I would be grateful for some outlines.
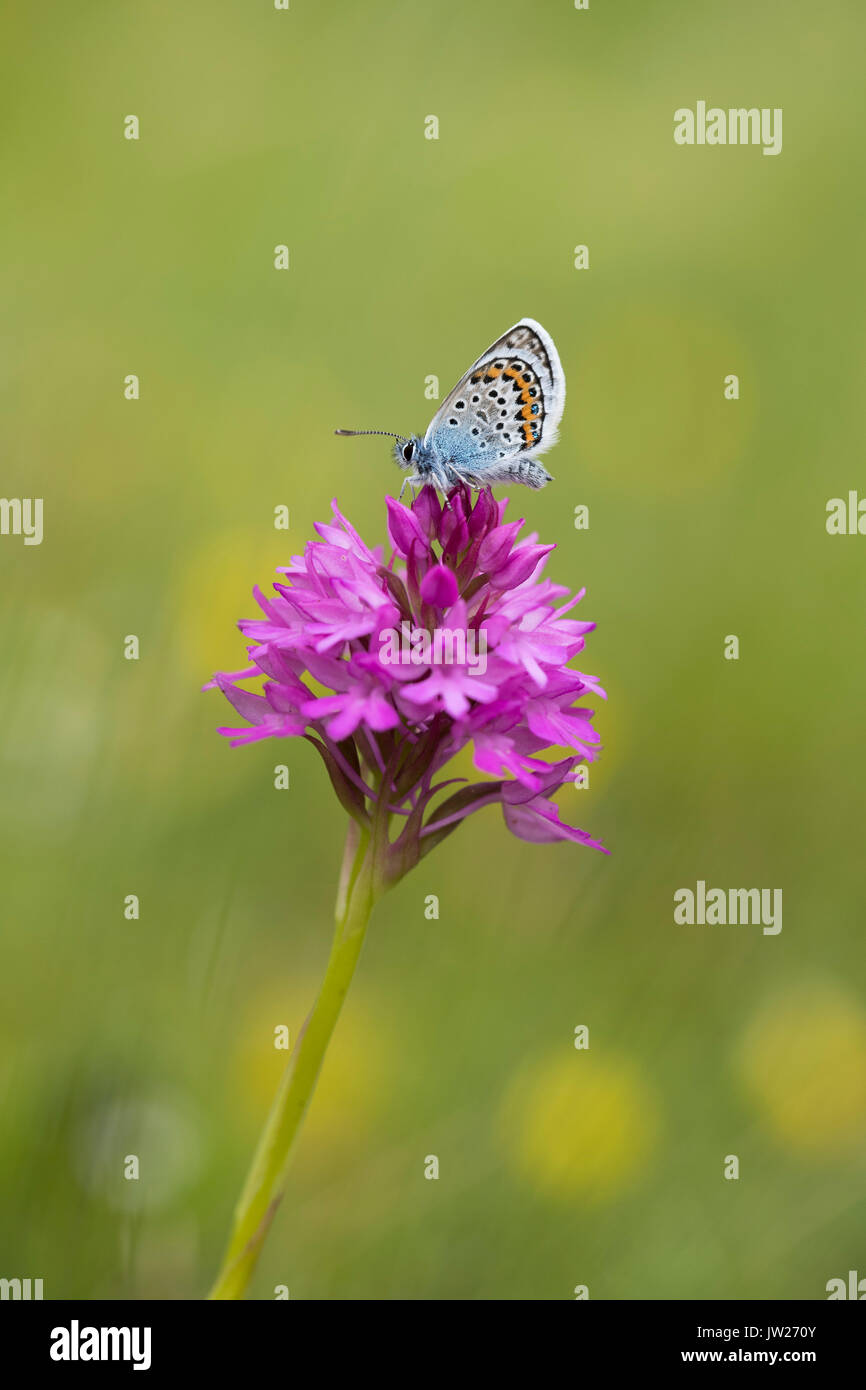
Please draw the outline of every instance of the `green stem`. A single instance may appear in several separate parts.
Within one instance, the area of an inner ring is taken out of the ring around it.
[[[235,1213],[231,1236],[219,1274],[209,1296],[213,1300],[237,1300],[244,1295],[272,1220],[284,1192],[290,1158],[317,1081],[321,1066],[359,957],[370,915],[381,885],[377,883],[375,841],[369,829],[350,822],[336,909],[336,931],[320,994],[298,1038],[280,1084]]]

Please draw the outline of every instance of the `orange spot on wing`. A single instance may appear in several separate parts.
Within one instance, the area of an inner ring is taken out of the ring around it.
[[[532,377],[526,378],[515,367],[506,367],[503,374],[512,378],[520,389],[522,406],[520,413],[523,422],[522,427],[526,444],[531,446],[535,441],[535,436],[532,425],[533,415],[533,401],[529,393],[533,383]]]

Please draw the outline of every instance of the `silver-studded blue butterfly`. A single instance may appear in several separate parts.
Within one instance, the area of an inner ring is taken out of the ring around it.
[[[565,401],[565,378],[553,339],[538,322],[524,317],[490,346],[469,369],[442,403],[423,437],[392,435],[397,441],[393,455],[402,470],[414,470],[402,486],[430,483],[444,492],[462,481],[477,489],[494,483],[517,482],[538,489],[553,479],[537,458],[555,443]],[[382,434],[390,432],[337,430],[339,435]]]

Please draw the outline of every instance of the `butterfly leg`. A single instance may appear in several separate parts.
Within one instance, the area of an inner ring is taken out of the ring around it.
[[[402,500],[403,493],[407,485],[412,488],[413,502],[416,496],[415,490],[416,486],[423,486],[425,480],[417,474],[405,475],[401,488],[398,500]]]

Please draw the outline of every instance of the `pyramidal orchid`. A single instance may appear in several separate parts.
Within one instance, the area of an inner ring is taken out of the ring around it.
[[[240,671],[217,674],[206,688],[220,688],[239,718],[219,731],[237,746],[269,738],[301,737],[317,748],[349,823],[336,909],[336,932],[322,989],[292,1053],[242,1195],[225,1259],[211,1298],[241,1298],[283,1190],[288,1162],[377,899],[472,814],[498,803],[510,833],[530,842],[568,841],[607,852],[586,832],[562,822],[554,797],[600,749],[588,700],[605,694],[595,678],[571,667],[594,624],[571,616],[585,591],[573,595],[542,575],[551,546],[520,536],[523,521],[505,521],[506,501],[460,485],[441,502],[434,488],[425,486],[409,508],[387,497],[390,556],[368,546],[333,503],[333,519],[316,527],[319,537],[281,571],[272,596],[253,590],[262,616],[241,622],[250,664]],[[469,746],[478,779],[448,776],[450,762]]]

